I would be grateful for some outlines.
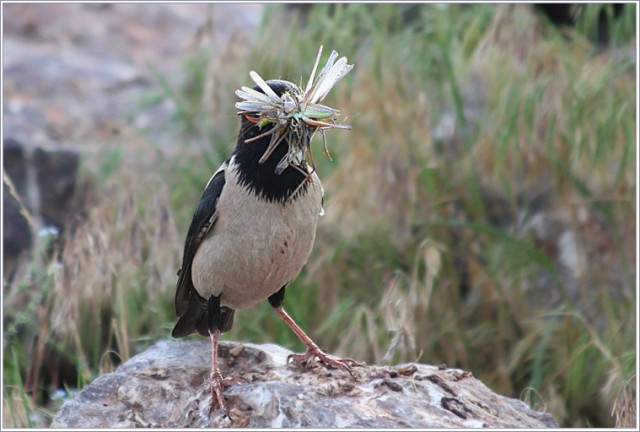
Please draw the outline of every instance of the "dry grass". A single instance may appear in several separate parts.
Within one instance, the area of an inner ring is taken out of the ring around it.
[[[55,251],[50,263],[33,264],[12,283],[5,296],[17,310],[10,314],[17,326],[13,337],[24,344],[19,353],[19,367],[26,375],[23,391],[30,405],[28,411],[33,412],[32,405],[40,404],[42,392],[55,389],[65,383],[70,387],[93,380],[99,374],[112,371],[117,365],[167,333],[176,268],[182,239],[177,233],[170,206],[170,194],[167,185],[151,169],[158,160],[137,160],[134,156],[114,172],[115,176],[102,185],[99,195],[94,196],[88,212],[81,223],[64,237],[65,248],[60,255]],[[59,357],[69,361],[77,368],[77,381],[70,382],[60,368]],[[23,324],[22,315],[31,310],[38,318]],[[4,425],[26,426],[19,415]],[[5,403],[12,398],[11,394],[5,394]],[[32,291],[30,296],[20,295],[26,291]],[[142,178],[137,175],[139,171],[147,174]]]
[[[614,403],[612,413],[615,418],[615,428],[638,428],[637,411],[637,405],[635,379],[635,375],[626,382],[620,391]]]

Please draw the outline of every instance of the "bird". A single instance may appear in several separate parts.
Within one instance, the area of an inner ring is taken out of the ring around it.
[[[259,112],[242,115],[236,146],[231,155],[210,178],[197,205],[186,237],[175,297],[175,309],[179,317],[171,335],[177,338],[196,333],[210,338],[212,355],[211,360],[210,390],[211,394],[210,415],[217,407],[228,416],[223,390],[238,381],[232,377],[223,378],[218,367],[218,343],[220,335],[232,328],[236,310],[252,307],[265,300],[306,346],[305,353],[289,355],[288,362],[308,367],[316,359],[326,366],[352,373],[352,367],[361,364],[353,360],[339,358],[323,351],[296,323],[283,307],[286,288],[297,277],[311,253],[319,217],[323,212],[323,186],[314,168],[304,157],[313,133],[297,133],[301,131],[316,131],[296,122],[297,129],[283,127],[278,140],[273,133],[283,123],[260,121]],[[258,98],[286,98],[292,95],[298,97],[304,93],[297,85],[285,80],[257,80],[258,84],[251,90],[242,88]]]

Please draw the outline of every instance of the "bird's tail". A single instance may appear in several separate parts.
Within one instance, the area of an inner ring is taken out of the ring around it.
[[[186,311],[179,319],[172,332],[172,337],[177,338],[187,336],[195,332],[203,336],[209,336],[209,314],[217,311],[209,311],[207,303],[203,298],[198,295],[192,295]],[[221,334],[232,329],[235,310],[222,306],[219,310],[220,315],[219,324]]]

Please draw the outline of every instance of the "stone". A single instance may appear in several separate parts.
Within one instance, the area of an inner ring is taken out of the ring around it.
[[[18,195],[23,196],[26,194],[27,182],[27,172],[25,150],[20,142],[12,138],[3,138],[3,166],[4,174],[10,178],[13,184],[14,189]]]
[[[414,363],[395,366],[366,366],[354,368],[354,378],[346,372],[328,369],[316,364],[307,369],[287,364],[288,350],[272,344],[261,345],[227,342],[220,343],[220,368],[224,376],[239,376],[242,380],[224,390],[231,418],[224,418],[218,410],[209,415],[210,344],[208,340],[191,340],[169,341],[162,340],[142,353],[130,359],[113,372],[102,375],[79,392],[75,398],[65,402],[55,417],[52,428],[135,428],[139,427],[172,428],[214,427],[295,428],[559,428],[551,415],[534,411],[521,401],[497,395],[466,371]]]
[[[264,6],[259,4],[117,4],[101,5],[79,4],[43,4],[12,4],[3,9],[5,31],[3,35],[3,63],[4,133],[29,144],[57,146],[74,143],[83,149],[113,144],[113,140],[139,122],[138,117],[155,118],[162,114],[148,129],[163,127],[163,135],[167,135],[166,124],[174,113],[175,108],[167,112],[154,112],[143,103],[148,94],[162,94],[166,92],[158,82],[158,75],[166,79],[170,87],[177,88],[185,75],[181,62],[198,52],[200,47],[211,50],[216,57],[242,36],[247,37],[239,47],[248,49],[250,40],[257,31]]]
[[[37,237],[53,232],[57,238],[71,226],[70,222],[80,215],[83,207],[83,196],[86,188],[78,184],[78,173],[80,156],[77,151],[66,149],[47,149],[26,145],[11,136],[3,139],[3,204],[4,208],[3,217],[3,264],[7,270],[4,274],[4,282],[8,283],[12,278],[19,263],[37,243]]]
[[[15,139],[5,138],[3,142],[3,229],[3,263],[5,270],[10,269],[4,274],[11,274],[16,260],[22,253],[29,250],[33,243],[33,234],[22,197],[26,194],[27,182],[26,160],[22,146]]]
[[[15,207],[19,212],[21,203],[27,211],[35,217],[37,222],[34,229],[40,229],[46,227],[54,227],[56,231],[61,232],[69,219],[80,211],[80,205],[77,195],[77,177],[80,160],[78,152],[67,149],[48,149],[26,145],[16,139],[9,137],[3,140],[3,151],[5,175],[9,178],[16,196],[6,196],[5,202],[13,213]],[[24,234],[24,217],[4,219],[5,227],[8,222],[9,234],[5,230],[4,236],[20,237],[20,243],[30,247],[31,243]]]
[[[15,260],[24,252],[30,249],[33,241],[31,229],[28,218],[24,213],[18,197],[15,191],[8,186],[10,179],[5,172],[6,177],[3,182],[3,261],[6,270],[8,261]]]
[[[55,226],[60,232],[64,228],[70,215],[78,212],[74,198],[76,190],[79,157],[78,153],[72,150],[47,150],[37,147],[33,153],[33,163],[35,170],[40,199],[39,210],[45,226]]]

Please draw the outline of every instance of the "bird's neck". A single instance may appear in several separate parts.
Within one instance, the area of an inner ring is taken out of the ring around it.
[[[297,195],[306,191],[307,176],[298,169],[292,166],[287,167],[281,174],[275,174],[276,166],[289,150],[287,141],[282,141],[264,163],[259,163],[269,144],[271,139],[270,135],[249,143],[244,142],[252,136],[256,136],[256,131],[252,130],[243,136],[242,130],[233,155],[240,183],[254,192],[260,197],[268,201],[279,202],[283,203],[293,199],[292,194]]]

